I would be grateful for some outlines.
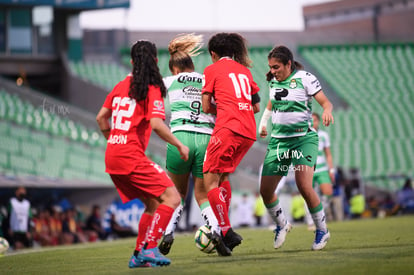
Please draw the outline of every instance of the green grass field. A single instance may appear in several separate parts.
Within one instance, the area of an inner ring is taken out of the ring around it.
[[[135,244],[135,239],[128,239],[90,244],[28,250],[16,254],[11,253],[0,258],[0,274],[126,274],[131,273],[152,274],[334,274],[414,274],[414,215],[394,218],[357,220],[338,223],[330,223],[331,239],[326,248],[321,251],[310,251],[314,235],[303,224],[294,227],[282,248],[278,250],[273,249],[273,232],[268,229],[240,229],[236,231],[244,237],[243,243],[235,248],[232,257],[220,257],[215,254],[208,255],[201,252],[194,245],[193,234],[178,234],[169,256],[173,262],[169,267],[129,269],[127,264]]]

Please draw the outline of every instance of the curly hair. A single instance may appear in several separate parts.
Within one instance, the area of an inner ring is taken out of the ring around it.
[[[247,67],[251,67],[252,62],[248,55],[247,45],[247,41],[240,34],[236,33],[218,33],[210,38],[208,45],[208,50],[211,55],[211,52],[215,52],[220,58],[226,56],[230,57],[239,63]]]
[[[160,88],[162,97],[165,97],[167,92],[161,75],[159,69],[157,65],[157,49],[154,43],[146,40],[139,40],[132,46],[131,51],[131,56],[133,65],[132,74],[132,79],[130,84],[129,95],[130,98],[133,98],[138,101],[146,99],[148,93],[149,85],[153,85]]]
[[[269,53],[268,56],[268,60],[272,58],[276,59],[284,65],[287,65],[290,60],[291,62],[291,70],[292,72],[296,70],[296,69],[301,70],[304,68],[303,65],[298,62],[294,60],[293,55],[289,48],[285,46],[281,45],[282,46],[277,46],[272,49]],[[273,74],[269,71],[266,75],[267,82],[268,81],[269,81],[273,78]]]
[[[177,67],[181,72],[187,69],[194,70],[194,64],[191,57],[199,55],[199,51],[203,45],[202,42],[203,35],[186,34],[182,34],[175,37],[169,44],[168,49],[170,56],[169,64],[169,68],[172,73],[173,67]]]

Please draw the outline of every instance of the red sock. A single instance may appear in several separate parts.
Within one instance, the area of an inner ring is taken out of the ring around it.
[[[220,185],[220,189],[222,193],[226,203],[228,209],[230,208],[231,198],[232,193],[231,190],[231,186],[229,181],[223,181]]]
[[[230,222],[228,215],[228,211],[225,199],[223,198],[223,194],[221,193],[220,188],[214,188],[208,192],[207,196],[214,213],[218,221],[220,227],[224,236],[227,232],[231,227]]]
[[[148,249],[155,248],[158,244],[159,239],[161,238],[171,218],[174,211],[174,209],[170,207],[163,204],[162,204],[160,205],[159,205],[153,217],[145,242],[148,243],[147,248]]]
[[[153,216],[146,213],[143,213],[140,219],[138,227],[138,234],[136,242],[136,246],[135,250],[138,251],[140,251],[145,243],[145,238],[147,234],[147,232],[151,224],[151,223]]]

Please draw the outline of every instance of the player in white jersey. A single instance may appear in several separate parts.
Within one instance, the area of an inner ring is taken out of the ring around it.
[[[266,137],[268,133],[266,128],[268,119],[272,116],[272,129],[271,136],[264,162],[261,178],[260,192],[270,215],[276,224],[274,244],[274,248],[281,248],[291,227],[284,214],[275,191],[282,177],[287,175],[289,169],[294,169],[297,187],[307,204],[316,227],[315,241],[312,246],[312,250],[319,250],[324,248],[330,236],[326,223],[324,210],[318,195],[312,187],[312,182],[318,147],[318,135],[312,128],[312,97],[325,109],[322,115],[323,124],[327,126],[333,122],[332,109],[332,104],[324,94],[317,78],[308,72],[304,71],[299,63],[295,62],[291,52],[286,46],[277,46],[271,50],[268,56],[269,71],[267,78],[270,88],[268,105],[263,114],[259,127],[259,133],[261,137]],[[289,168],[292,163],[293,168]]]
[[[166,166],[169,176],[172,180],[180,193],[182,198],[180,206],[176,208],[159,246],[159,251],[165,255],[169,253],[174,239],[174,233],[184,208],[184,200],[188,192],[189,177],[191,172],[194,180],[195,197],[200,207],[202,216],[208,225],[212,227],[212,230],[220,232],[219,226],[208,200],[206,191],[203,184],[203,167],[204,157],[209,140],[215,124],[215,115],[203,113],[201,102],[202,74],[194,71],[194,65],[191,57],[197,55],[202,43],[202,35],[185,34],[176,37],[169,43],[169,51],[170,55],[169,68],[173,75],[169,77],[164,78],[165,85],[168,90],[168,94],[171,110],[171,120],[170,122],[171,130],[178,139],[190,149],[189,160],[185,162],[181,160],[175,147],[167,145],[167,153]]]
[[[30,228],[31,210],[31,206],[30,202],[26,198],[26,187],[17,187],[15,194],[16,196],[10,199],[8,211],[9,229],[7,233],[12,246],[15,250],[30,247],[32,246],[32,236]]]

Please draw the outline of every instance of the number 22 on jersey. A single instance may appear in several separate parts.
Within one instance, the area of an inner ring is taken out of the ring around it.
[[[112,104],[113,109],[112,114],[112,128],[121,130],[128,131],[131,125],[131,120],[129,120],[133,115],[135,110],[136,104],[136,103],[135,99],[132,99],[128,97],[114,97]]]

